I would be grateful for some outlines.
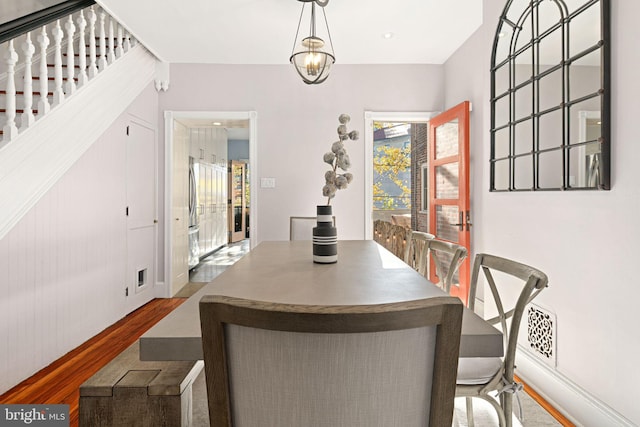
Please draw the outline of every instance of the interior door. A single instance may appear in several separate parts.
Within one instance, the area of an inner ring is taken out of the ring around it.
[[[471,221],[469,190],[469,102],[466,101],[431,119],[429,123],[429,232],[438,238],[462,245],[470,252],[470,231]],[[460,267],[451,287],[451,294],[458,297],[467,305],[469,285],[470,257],[467,257]],[[430,269],[430,279],[435,282],[439,281],[435,276],[436,268],[432,265]]]
[[[171,264],[171,296],[189,282],[189,256],[190,252],[189,241],[189,224],[190,220],[189,205],[196,200],[190,200],[189,171],[189,132],[187,127],[174,121],[173,150],[173,160],[171,214],[172,249]]]
[[[127,304],[130,311],[139,307],[154,298],[153,289],[155,283],[156,195],[156,166],[155,133],[154,129],[141,123],[130,122],[127,131],[128,135],[126,152],[127,188],[127,275],[126,282]]]
[[[229,187],[229,197],[231,202],[229,206],[230,211],[228,216],[230,232],[230,243],[236,242],[245,239],[245,163],[231,160],[230,170]]]

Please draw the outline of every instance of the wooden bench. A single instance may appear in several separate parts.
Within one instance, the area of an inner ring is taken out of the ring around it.
[[[177,426],[186,427],[192,425],[192,384],[204,367],[203,361],[167,361],[155,362],[139,360],[139,345],[137,341],[80,386],[79,417],[79,426],[84,427],[131,426],[142,427]]]

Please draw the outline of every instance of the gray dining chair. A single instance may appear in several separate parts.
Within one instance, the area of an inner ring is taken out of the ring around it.
[[[435,238],[435,236],[431,234],[423,232],[410,230],[407,239],[404,260],[407,264],[423,276],[427,277],[428,271],[428,251],[427,242]]]
[[[427,256],[433,259],[437,276],[439,281],[436,284],[447,293],[449,293],[456,274],[460,266],[468,254],[467,249],[463,246],[450,242],[435,238],[428,240],[425,244],[425,249]]]
[[[290,216],[290,241],[301,240],[312,240],[312,232],[313,228],[317,226],[317,217],[313,216],[314,217]],[[336,220],[334,215],[333,218],[334,228],[336,225]]]
[[[490,403],[497,410],[500,426],[510,427],[512,423],[512,406],[513,394],[522,387],[514,381],[514,371],[518,333],[525,308],[548,284],[548,276],[539,270],[512,260],[486,254],[478,254],[475,259],[470,285],[469,308],[474,309],[476,292],[482,270],[498,315],[486,321],[502,330],[504,339],[505,353],[503,358],[459,358],[456,397],[466,397],[468,425],[473,426],[473,411],[472,398],[480,398]],[[517,295],[515,302],[507,305],[501,296],[495,277],[500,277],[503,290],[509,288],[509,295]],[[488,393],[498,393],[499,403]]]
[[[459,351],[463,305],[458,298],[446,296],[387,304],[330,306],[283,304],[212,295],[207,295],[200,300],[200,316],[210,421],[212,427],[245,426],[275,427],[288,426],[332,427],[337,426],[363,427],[388,426],[451,426],[453,415],[456,369]]]

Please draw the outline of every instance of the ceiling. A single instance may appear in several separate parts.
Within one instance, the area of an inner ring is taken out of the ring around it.
[[[97,0],[107,11],[123,22],[133,35],[163,61],[174,63],[259,64],[288,64],[303,3],[296,0],[192,0],[188,2],[170,0]],[[482,19],[482,0],[330,0],[325,9],[336,57],[336,64],[442,64],[480,26]],[[309,23],[306,19],[299,30],[308,34]],[[387,39],[382,36],[386,33],[392,33],[393,37]]]
[[[98,4],[124,24],[128,30],[161,60],[172,63],[243,64],[288,64],[295,38],[303,3],[295,0],[192,0],[185,2],[170,0],[97,0]],[[337,64],[442,64],[480,27],[482,19],[482,0],[330,0],[325,9]],[[241,123],[221,123],[228,131],[229,139],[248,139],[248,121]],[[211,120],[193,120],[185,124],[190,127],[213,127]],[[301,34],[308,35],[309,19],[306,15],[300,27]],[[322,15],[318,15],[318,35],[327,40],[321,29]],[[392,38],[385,38],[384,33],[393,33]]]

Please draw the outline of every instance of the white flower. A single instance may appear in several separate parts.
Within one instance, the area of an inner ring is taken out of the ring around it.
[[[349,122],[350,120],[350,116],[346,114],[341,114],[339,117],[339,121],[341,124],[345,124]]]
[[[353,175],[350,173],[346,173],[342,175],[347,181],[347,183],[351,183],[353,179]]]
[[[350,159],[347,153],[342,156],[337,157],[337,166],[346,171],[347,170],[351,167]]]
[[[342,124],[337,129],[338,135],[343,136],[341,135],[345,135],[348,133],[346,125]]]
[[[324,162],[329,163],[327,164],[333,165],[333,162],[335,158],[335,154],[331,152],[327,152],[329,153],[325,153],[323,158]]]
[[[338,152],[343,151],[344,151],[344,146],[342,142],[341,141],[337,141],[332,144],[332,149],[331,147],[332,152],[338,155]]]
[[[335,179],[335,185],[337,189],[343,189],[347,188],[348,181],[347,180],[342,174]]]
[[[335,172],[331,170],[332,171],[327,171],[325,174],[325,179],[327,184],[331,184],[335,183],[336,178],[336,174]]]
[[[323,188],[323,196],[327,197],[330,199],[334,197],[337,189],[336,190],[336,186],[332,184],[326,184]]]
[[[359,136],[359,132],[356,130],[352,130],[348,135],[349,139],[354,140],[358,140]]]

